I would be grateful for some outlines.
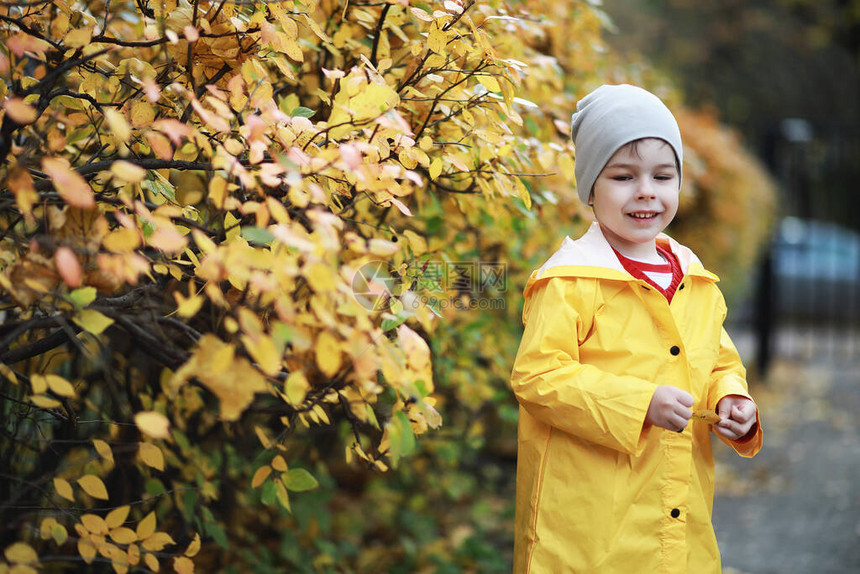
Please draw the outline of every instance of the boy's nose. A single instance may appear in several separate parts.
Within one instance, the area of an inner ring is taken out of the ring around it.
[[[652,199],[656,197],[655,192],[653,186],[650,181],[642,180],[637,188],[637,197],[644,199]]]

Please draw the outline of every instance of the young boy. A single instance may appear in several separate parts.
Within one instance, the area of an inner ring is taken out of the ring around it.
[[[674,573],[715,574],[721,572],[720,557],[711,521],[714,479],[710,431],[743,456],[752,457],[761,449],[762,433],[755,404],[749,396],[742,361],[722,325],[727,309],[713,276],[690,250],[661,233],[677,212],[683,158],[680,131],[673,116],[660,99],[639,87],[607,84],[580,100],[571,124],[576,153],[575,171],[579,196],[593,208],[595,222],[578,241],[565,238],[559,250],[531,276],[525,290],[524,333],[512,374],[512,386],[520,405],[514,574],[613,573]],[[702,419],[711,412],[712,424]]]

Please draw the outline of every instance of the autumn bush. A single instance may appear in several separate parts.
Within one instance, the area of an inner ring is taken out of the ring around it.
[[[624,71],[606,59],[601,33],[606,18],[589,2],[306,2],[30,1],[0,5],[2,121],[0,125],[0,399],[3,421],[0,481],[2,572],[92,571],[313,572],[506,571],[516,407],[505,385],[519,336],[520,289],[526,277],[566,233],[576,234],[588,220],[573,188],[573,156],[567,124],[577,96]],[[723,209],[708,197],[744,190],[766,211],[770,189],[751,180],[763,174],[741,170],[708,137],[687,140],[700,164],[687,180],[701,209]],[[692,224],[691,235],[732,234],[754,220],[733,214]],[[752,229],[738,256],[733,243],[720,252],[727,268],[747,262],[765,227]]]

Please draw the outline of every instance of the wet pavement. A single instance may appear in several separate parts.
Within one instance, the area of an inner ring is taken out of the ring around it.
[[[777,360],[765,383],[754,384],[751,389],[761,409],[765,434],[764,448],[754,460],[742,459],[720,444],[715,444],[717,480],[713,519],[723,560],[724,574],[860,574],[860,357],[852,353],[820,353],[792,352],[793,358]]]

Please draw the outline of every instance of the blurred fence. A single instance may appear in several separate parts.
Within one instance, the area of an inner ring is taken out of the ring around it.
[[[774,357],[804,360],[814,359],[860,358],[860,212],[857,208],[856,166],[846,166],[860,147],[860,138],[844,130],[827,130],[818,134],[808,122],[793,119],[782,122],[778,135],[766,159],[781,181],[780,219],[775,228],[772,240],[762,259],[751,294],[732,325],[762,374],[766,373]]]

